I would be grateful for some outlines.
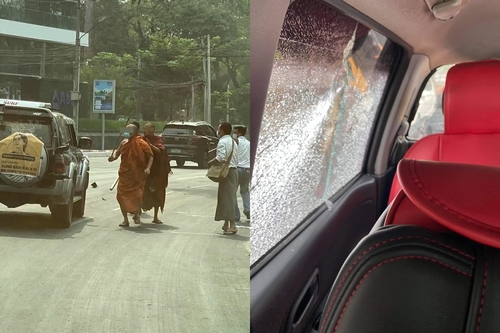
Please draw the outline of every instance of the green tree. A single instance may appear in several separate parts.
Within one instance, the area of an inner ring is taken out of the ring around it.
[[[108,17],[96,29],[93,40],[94,51],[115,53],[119,58],[127,54],[133,54],[134,61],[117,62],[121,67],[118,73],[126,73],[127,79],[135,89],[134,93],[125,96],[139,96],[138,105],[144,119],[151,120],[171,120],[177,118],[180,110],[187,110],[191,118],[203,119],[203,93],[204,85],[203,58],[206,54],[206,35],[211,35],[212,101],[213,118],[214,124],[227,113],[229,100],[230,119],[249,124],[249,0],[211,0],[207,1],[187,0],[175,0],[165,1],[143,0],[122,1],[118,0],[98,0],[96,11],[97,17]],[[191,84],[194,80],[195,108],[191,111]]]

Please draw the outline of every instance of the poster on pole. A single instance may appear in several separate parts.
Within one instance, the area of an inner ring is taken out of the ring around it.
[[[110,114],[115,114],[116,94],[116,80],[94,80],[93,91],[93,113]]]

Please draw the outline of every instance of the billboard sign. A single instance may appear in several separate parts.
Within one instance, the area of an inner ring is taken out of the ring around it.
[[[115,92],[116,84],[116,80],[94,80],[93,89],[93,113],[115,114],[116,94],[116,90]]]

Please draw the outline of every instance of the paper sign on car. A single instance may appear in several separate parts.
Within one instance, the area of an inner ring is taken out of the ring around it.
[[[43,151],[44,143],[35,136],[33,134],[27,133],[16,132],[7,137],[0,142],[0,172],[4,174],[21,175],[35,177],[40,176],[42,149]]]

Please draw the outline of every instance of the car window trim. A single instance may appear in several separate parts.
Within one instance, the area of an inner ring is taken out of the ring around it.
[[[390,40],[409,52],[410,54],[413,53],[413,48],[405,41],[392,31],[388,29],[384,26],[353,7],[342,0],[318,0],[328,5],[340,13],[360,23],[366,27],[377,32],[381,34],[389,40]]]
[[[383,137],[393,106],[399,92],[410,62],[410,54],[403,48],[399,47],[399,53],[394,65],[389,75],[384,92],[381,98],[381,103],[375,115],[374,122],[370,133],[366,152],[363,163],[363,170],[366,174],[375,175],[375,165],[377,157]]]
[[[425,89],[425,88],[432,77],[437,71],[441,66],[440,66],[432,70],[431,71],[422,83],[422,84],[417,93],[417,95],[413,104],[409,112],[406,116],[407,120],[409,124],[408,131],[405,135],[405,136],[408,140],[408,134],[411,127],[411,123],[412,123],[415,117],[418,110],[420,100]],[[412,140],[415,141],[417,140]]]
[[[70,144],[70,146],[75,147],[77,147],[78,146],[74,126],[73,124],[67,123],[66,125],[68,132]]]

